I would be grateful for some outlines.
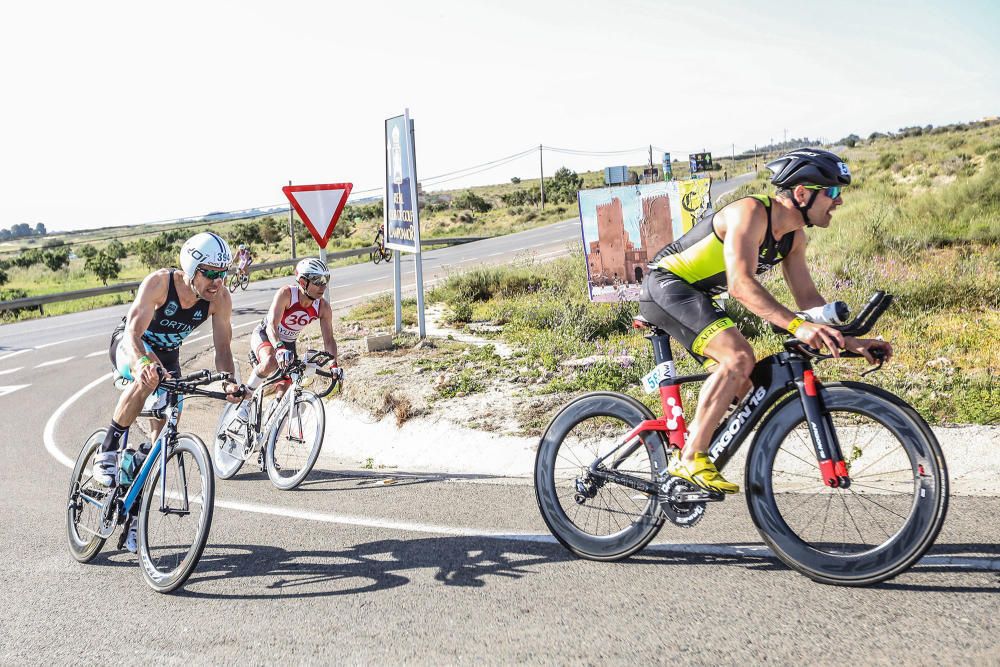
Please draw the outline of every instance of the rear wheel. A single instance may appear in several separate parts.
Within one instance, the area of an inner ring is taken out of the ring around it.
[[[295,397],[293,405],[286,403],[267,442],[265,457],[267,473],[272,483],[279,489],[290,490],[298,486],[306,477],[315,465],[323,443],[325,431],[325,410],[321,399],[310,391],[302,391]]]
[[[95,453],[103,442],[107,429],[99,429],[88,437],[78,457],[71,476],[67,510],[67,533],[69,549],[74,558],[82,563],[87,563],[97,555],[105,543],[105,539],[96,534],[101,531],[102,517],[102,506],[111,490],[93,483],[91,463]]]
[[[627,557],[646,546],[660,530],[664,520],[656,496],[593,475],[590,469],[594,462],[612,452],[639,423],[654,418],[646,407],[630,397],[611,393],[595,393],[583,396],[564,407],[549,425],[539,444],[534,473],[536,498],[544,520],[555,537],[575,555],[595,560],[610,561]],[[622,448],[598,465],[598,470],[609,470],[652,483],[656,482],[658,471],[665,469],[666,461],[662,440],[658,434],[647,434],[644,441],[632,448]]]
[[[751,515],[765,541],[786,564],[820,583],[862,586],[890,579],[909,568],[931,547],[943,523],[948,502],[948,482],[945,461],[934,435],[914,411],[890,394],[859,383],[823,386],[821,395],[849,470],[851,485],[847,488],[829,488],[823,483],[801,403],[793,399],[777,409],[758,433],[747,463],[746,479],[747,499]]]
[[[147,582],[154,590],[164,593],[172,591],[184,583],[196,567],[207,541],[211,525],[214,501],[214,479],[207,449],[200,439],[190,434],[181,434],[167,458],[165,495],[161,483],[161,461],[155,461],[145,484],[138,517],[138,549],[141,568]]]

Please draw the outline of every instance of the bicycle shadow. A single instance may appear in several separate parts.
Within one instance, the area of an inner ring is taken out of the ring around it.
[[[321,492],[345,492],[409,486],[455,481],[466,481],[506,479],[500,476],[480,474],[418,473],[399,471],[384,471],[332,470],[314,468],[306,479],[290,493],[306,492],[310,493]],[[223,483],[269,481],[267,473],[254,469],[246,472],[242,471]]]
[[[1000,545],[980,543],[935,544],[910,570],[900,575],[904,581],[896,579],[871,586],[871,590],[889,590],[939,592],[1000,593]],[[653,545],[624,562],[718,566],[735,566],[754,571],[787,571],[791,570],[762,544],[732,543],[733,544],[716,543],[705,545],[669,544]],[[909,575],[980,575],[994,573],[992,585],[943,584],[938,581],[927,583],[904,580]]]
[[[294,550],[275,546],[209,545],[191,578],[177,595],[189,597],[217,599],[291,599],[363,594],[395,588],[411,583],[411,577],[419,571],[432,570],[436,581],[446,586],[479,588],[487,585],[489,578],[518,579],[538,572],[537,567],[575,559],[558,544],[478,536],[456,536],[413,539],[384,539],[335,550]],[[239,584],[239,579],[263,578],[270,580],[255,592],[247,592],[248,586]],[[215,581],[225,581],[232,594],[197,590]]]

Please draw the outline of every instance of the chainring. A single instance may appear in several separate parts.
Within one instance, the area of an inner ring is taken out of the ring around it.
[[[682,479],[672,476],[668,481],[661,485],[658,497],[662,513],[676,526],[690,528],[696,525],[704,516],[706,509],[706,502],[687,502],[681,503],[671,502],[670,499],[680,493],[695,492],[702,490]]]

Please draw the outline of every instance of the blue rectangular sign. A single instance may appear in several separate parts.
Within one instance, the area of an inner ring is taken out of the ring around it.
[[[418,252],[420,247],[419,238],[419,221],[417,207],[415,158],[413,147],[412,120],[406,128],[408,116],[403,115],[385,120],[386,158],[386,180],[385,201],[386,219],[385,242],[386,247],[406,252]]]

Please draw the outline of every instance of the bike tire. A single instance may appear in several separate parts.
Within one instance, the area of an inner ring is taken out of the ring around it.
[[[852,483],[846,490],[823,486],[818,469],[809,469],[816,461],[801,403],[794,394],[776,408],[761,427],[748,456],[745,481],[746,495],[751,517],[765,541],[783,563],[817,582],[836,585],[865,586],[891,579],[910,568],[933,545],[946,516],[948,501],[948,478],[945,460],[933,432],[912,408],[889,392],[861,383],[841,383],[822,386],[821,397],[849,467]],[[837,513],[845,518],[837,540]]]
[[[238,405],[229,403],[220,416],[217,426],[212,451],[212,465],[215,475],[221,479],[228,480],[238,473],[245,461],[243,458],[231,455],[228,450],[234,447],[243,447],[227,433],[227,427]]]
[[[234,293],[236,291],[238,284],[238,275],[234,274],[229,280],[227,286],[230,293]]]
[[[214,506],[214,479],[208,450],[199,438],[191,434],[179,434],[167,462],[167,473],[177,470],[176,480],[168,479],[167,499],[171,504],[171,514],[160,511],[160,462],[156,460],[145,483],[138,515],[138,552],[141,569],[145,580],[156,592],[169,593],[185,583],[197,565],[208,539],[211,526]],[[184,509],[183,497],[187,495],[187,507],[192,514],[199,508],[189,546],[181,535],[183,531],[174,526],[165,529],[158,525],[152,531],[157,544],[150,546],[150,519],[156,515],[165,522]],[[197,479],[200,489],[193,486],[193,470],[180,475],[178,461],[189,462],[197,467]],[[160,545],[160,538],[168,536],[173,543]]]
[[[314,466],[322,447],[325,433],[325,409],[321,399],[312,392],[304,390],[294,398],[294,405],[286,404],[277,418],[268,438],[265,451],[265,465],[268,476],[274,486],[282,490],[292,490],[302,483]],[[312,421],[303,426],[302,419],[305,410],[312,414]],[[301,440],[301,448],[293,438],[297,435]],[[289,426],[290,415],[293,422]]]
[[[93,506],[79,500],[80,491],[87,483],[90,476],[87,469],[96,451],[103,442],[107,429],[102,428],[91,434],[85,442],[79,454],[71,475],[67,506],[67,536],[70,553],[78,562],[86,563],[92,560],[101,550],[107,539],[95,535],[83,534],[77,529],[84,512]]]
[[[239,285],[240,289],[244,291],[247,289],[249,282],[249,274],[242,275]]]
[[[391,262],[393,258],[393,251],[390,249],[385,249],[383,252],[383,260],[387,263]]]
[[[370,257],[374,264],[377,265],[381,262],[383,258],[382,254],[379,250],[375,250],[375,251],[371,253]]]
[[[632,397],[608,392],[597,392],[584,395],[566,405],[551,421],[539,443],[534,474],[536,501],[546,525],[559,542],[578,557],[600,561],[614,561],[628,557],[643,548],[656,536],[665,521],[657,498],[609,482],[601,486],[595,495],[583,503],[575,500],[576,481],[593,460],[609,451],[611,443],[619,439],[643,421],[655,419],[649,409]],[[667,463],[663,440],[657,433],[647,434],[643,445],[629,459],[630,467],[654,480]],[[595,445],[593,458],[586,460],[592,450],[586,445],[581,446],[584,458],[568,448],[580,437],[572,434],[576,428],[589,420],[596,420],[580,431],[588,439],[593,440],[593,434],[606,431],[608,435],[603,448]],[[628,514],[631,524],[623,526],[616,514]],[[606,522],[610,533],[598,534],[602,521]],[[600,494],[608,487],[619,490],[616,494]],[[597,421],[609,418],[621,424],[609,424]],[[578,514],[584,509],[588,511],[581,522]],[[595,518],[594,528],[590,529],[591,517]],[[574,511],[572,518],[567,511],[567,507]]]

